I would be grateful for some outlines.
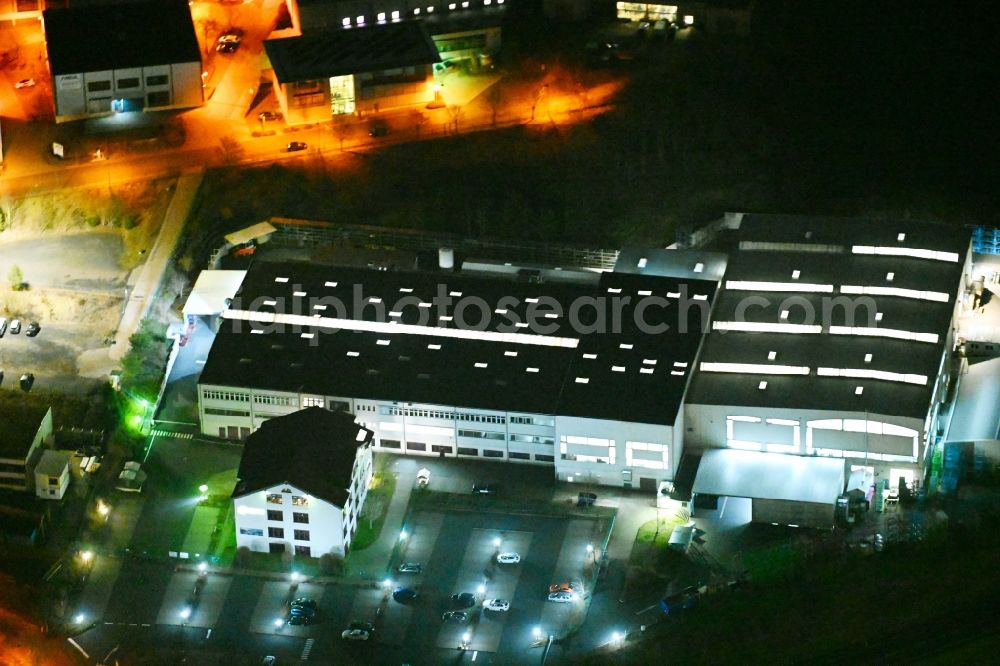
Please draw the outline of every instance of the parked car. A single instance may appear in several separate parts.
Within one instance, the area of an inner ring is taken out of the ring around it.
[[[597,495],[594,493],[586,492],[582,492],[578,494],[577,506],[591,506],[595,503],[597,499]]]
[[[0,317],[0,337],[3,337],[7,329],[8,323],[7,319],[3,317]]]
[[[25,373],[21,375],[19,384],[21,389],[26,392],[30,391],[33,385],[35,378],[32,373]]]
[[[502,612],[508,611],[510,607],[510,603],[508,601],[500,599],[490,599],[483,602],[484,608],[489,611]]]
[[[418,597],[418,593],[414,590],[407,588],[401,588],[403,587],[395,589],[392,595],[394,600],[400,603],[406,603],[414,601]]]
[[[307,144],[304,142],[296,141],[292,141],[287,144],[286,148],[286,152],[293,152],[305,150],[307,149]]]
[[[38,323],[33,321],[34,322],[30,322],[26,330],[26,335],[29,337],[34,337],[40,332],[40,327]],[[2,336],[2,330],[0,330],[0,336]]]
[[[477,601],[476,597],[474,594],[467,592],[461,592],[463,593],[453,594],[451,598],[455,605],[460,608],[468,608],[476,605]]]
[[[258,114],[258,118],[262,121],[270,121],[279,120],[282,116],[280,112],[265,111]]]
[[[575,601],[576,596],[574,593],[565,591],[556,592],[550,593],[547,598],[550,601],[562,603]]]
[[[371,636],[371,632],[358,628],[352,629],[348,629],[343,631],[341,635],[342,639],[349,640],[362,640],[367,641]]]
[[[373,120],[369,126],[368,132],[370,136],[375,138],[388,135],[390,129],[388,124],[384,119],[378,118]]]
[[[33,87],[37,84],[33,78],[27,78],[18,81],[15,85],[15,89],[21,89],[26,88]]]
[[[401,573],[422,573],[422,565],[419,563],[411,562],[407,562],[399,565],[397,571]]]
[[[290,625],[296,626],[303,625],[308,625],[312,623],[312,617],[305,615],[293,615],[289,618],[288,623]]]
[[[292,606],[289,613],[291,617],[300,616],[312,618],[316,615],[316,609],[311,607],[303,606]]]
[[[442,620],[446,622],[454,622],[464,624],[468,622],[469,618],[469,614],[462,611],[450,611],[443,613]]]
[[[217,41],[217,44],[232,43],[240,44],[242,36],[242,31],[236,28],[232,28],[220,35]]]
[[[229,54],[233,53],[239,48],[240,42],[233,42],[224,42],[218,43],[216,47],[216,51],[220,53]]]
[[[577,591],[580,587],[578,583],[574,582],[567,582],[563,583],[559,583],[550,585],[549,590],[550,593],[558,592],[560,591],[573,592]]]
[[[478,482],[473,484],[472,492],[476,494],[493,494],[497,492],[496,484],[486,483],[480,483]]]
[[[262,663],[261,661],[261,666],[276,666],[277,662],[276,657],[272,655],[264,656]]]
[[[312,599],[307,597],[299,597],[290,602],[290,605],[292,608],[299,607],[309,608],[316,611],[317,606],[316,602]]]
[[[22,324],[19,319],[13,319],[10,323],[10,334],[18,334],[21,332]]]
[[[661,599],[660,603],[660,607],[663,613],[668,615],[675,614],[694,608],[697,604],[701,594],[700,590],[695,586],[689,586],[674,594]]]
[[[505,552],[497,555],[496,558],[496,562],[500,564],[514,564],[519,563],[521,558],[518,553],[514,552]]]

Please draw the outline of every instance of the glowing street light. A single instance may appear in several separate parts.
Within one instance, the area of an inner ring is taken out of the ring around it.
[[[93,552],[89,550],[85,550],[80,552],[80,556],[81,560],[85,565],[91,562],[93,558]]]
[[[541,629],[539,626],[535,626],[532,631],[534,638],[537,639],[541,637],[542,633]]]
[[[284,620],[281,618],[276,618],[274,621],[274,626],[277,628],[281,628],[284,624]]]
[[[191,611],[190,607],[184,607],[180,613],[180,617],[185,620],[189,619],[191,615]]]
[[[291,580],[294,582],[298,582],[300,579],[300,573],[294,570],[291,574]]]
[[[409,537],[408,533],[405,529],[400,531],[400,533],[399,537],[400,541],[404,541]]]
[[[200,493],[205,494],[208,492],[209,488],[207,484],[201,484],[198,489]]]
[[[498,536],[493,541],[493,543],[494,547],[499,548],[501,544],[501,540]]]
[[[110,507],[101,500],[99,500],[97,506],[97,511],[101,517],[107,517],[110,512]]]
[[[202,562],[198,564],[198,571],[203,574],[207,571],[207,563],[203,562]]]
[[[87,616],[83,613],[78,613],[74,618],[74,622],[79,625],[82,625],[85,621]]]
[[[392,585],[392,580],[387,578],[387,579],[383,580],[382,584],[384,588],[388,590]]]
[[[477,589],[478,593],[483,595],[486,591],[486,585],[484,584],[480,584]]]

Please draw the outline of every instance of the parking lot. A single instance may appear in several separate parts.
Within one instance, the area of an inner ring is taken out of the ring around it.
[[[128,563],[117,585],[116,598],[140,596],[148,601],[140,611],[131,603],[110,603],[103,622],[113,624],[137,621],[245,635],[253,640],[296,639],[307,645],[314,661],[342,660],[348,663],[365,663],[390,654],[403,656],[411,663],[436,663],[462,646],[485,662],[488,653],[507,662],[527,659],[536,641],[535,628],[546,635],[560,635],[585,614],[592,561],[587,545],[603,538],[604,521],[586,518],[465,511],[419,511],[410,516],[394,569],[402,562],[420,562],[421,573],[395,573],[382,583],[320,583],[309,579],[294,580],[291,574],[244,576],[209,568],[203,576],[191,565],[149,576],[151,584],[138,582],[132,574],[148,571],[155,563]],[[302,625],[288,624],[290,600],[306,596],[317,603],[315,621]],[[345,641],[339,634],[353,622],[370,622],[376,627],[372,641]],[[548,602],[549,585],[572,582],[579,592],[571,603]],[[402,586],[417,591],[417,598],[405,604],[394,600],[392,592]],[[510,602],[509,611],[492,611],[482,608],[486,599],[501,599]],[[442,613],[455,609],[468,613],[467,622],[443,622]],[[457,608],[451,596],[465,592],[475,595],[472,607]],[[496,557],[499,552],[517,552],[521,559],[517,564],[497,564]],[[145,592],[137,595],[136,585],[145,586]]]

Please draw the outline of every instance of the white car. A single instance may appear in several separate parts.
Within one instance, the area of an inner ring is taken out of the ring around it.
[[[21,89],[26,88],[33,87],[37,84],[33,78],[26,78],[28,79],[23,79],[16,82],[15,87],[17,89]]]
[[[575,601],[576,597],[575,593],[564,591],[550,593],[547,600],[562,603]]]
[[[366,641],[370,638],[370,634],[367,630],[361,629],[347,629],[341,633],[342,639],[349,640],[359,640]]]
[[[486,610],[500,612],[505,612],[509,610],[510,604],[508,601],[499,599],[484,600],[483,605]]]
[[[515,564],[520,562],[520,557],[518,553],[512,552],[505,552],[497,555],[496,562],[500,564]]]

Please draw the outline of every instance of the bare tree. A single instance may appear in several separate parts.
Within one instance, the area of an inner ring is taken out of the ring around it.
[[[220,143],[223,155],[223,159],[226,164],[233,164],[238,162],[242,157],[244,153],[244,149],[237,139],[231,135],[227,135],[220,138]]]
[[[339,148],[342,153],[344,150],[344,142],[350,134],[349,116],[346,114],[336,114],[333,118],[332,130],[339,143]]]
[[[459,124],[463,108],[459,105],[452,105],[447,107],[447,109],[450,121],[450,128],[455,134],[459,134]]]
[[[374,522],[380,518],[385,508],[386,504],[385,497],[379,494],[369,494],[365,501],[362,511],[362,516],[368,520],[370,530],[374,527]]]
[[[491,123],[494,128],[497,124],[497,119],[499,111],[506,104],[506,95],[497,82],[485,92],[484,99],[490,108],[491,114]]]

